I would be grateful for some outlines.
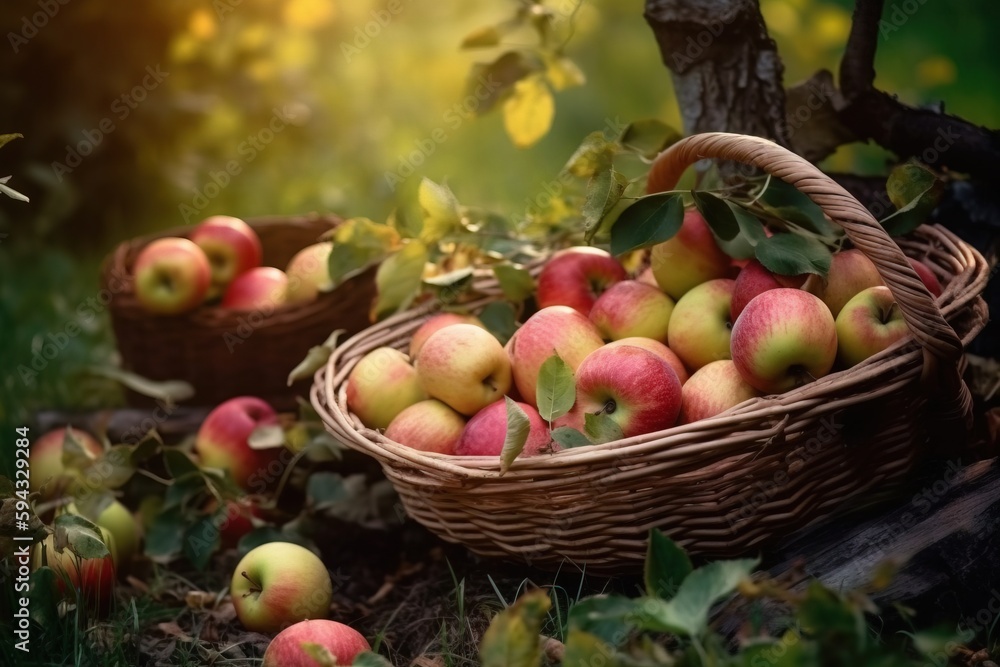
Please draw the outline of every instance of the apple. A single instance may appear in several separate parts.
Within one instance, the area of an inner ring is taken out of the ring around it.
[[[747,261],[736,277],[731,306],[730,322],[735,322],[745,306],[751,299],[762,292],[780,287],[801,287],[807,277],[806,275],[786,276],[773,273],[764,267],[756,258]]]
[[[314,300],[320,292],[326,292],[332,289],[333,285],[329,271],[329,257],[333,246],[332,242],[322,242],[308,246],[296,253],[290,261],[285,270],[288,280],[286,303],[304,303]]]
[[[507,411],[505,399],[501,399],[484,408],[469,420],[455,448],[455,454],[467,456],[499,456],[502,451],[507,431]],[[547,422],[542,418],[534,407],[525,403],[516,403],[528,416],[530,427],[528,438],[520,456],[532,456],[548,450],[552,443]],[[559,448],[554,445],[553,449]]]
[[[612,285],[596,300],[589,314],[589,319],[593,322],[603,339],[612,341],[628,337],[644,337],[666,342],[669,322],[675,302],[658,288],[632,280],[625,280]]]
[[[837,352],[837,333],[835,323],[828,307],[816,296],[806,291],[792,288],[778,288],[761,293],[749,302],[733,326],[731,342],[732,358],[739,373],[754,388],[768,394],[780,393],[799,386],[827,374],[833,366]]]
[[[222,307],[234,310],[269,310],[286,303],[288,283],[288,277],[282,270],[272,267],[256,267],[236,277],[225,291],[221,304]]]
[[[342,665],[351,665],[359,654],[371,650],[369,643],[361,634],[346,625],[331,620],[308,620],[299,622],[284,629],[272,639],[264,653],[262,667],[322,667],[322,663],[315,660],[304,648],[304,644],[314,644],[328,651],[334,660],[331,664]]]
[[[204,301],[208,293],[211,279],[211,270],[204,252],[192,241],[182,238],[163,238],[151,242],[139,252],[134,265],[134,283],[135,297],[143,308],[152,313],[169,315],[182,313],[198,306]]]
[[[270,542],[252,549],[237,564],[229,587],[237,616],[246,629],[256,632],[268,633],[277,632],[300,621],[327,617],[332,598],[332,581],[324,563],[311,551],[299,545],[287,542]]]
[[[224,293],[225,289],[237,276],[261,265],[263,253],[260,239],[254,230],[243,220],[230,216],[218,215],[207,218],[197,225],[190,235],[190,240],[201,248],[208,260],[211,268],[211,282],[213,290],[218,294]]]
[[[31,492],[38,492],[44,500],[50,500],[60,496],[77,475],[76,470],[67,470],[62,463],[64,443],[70,430],[72,436],[83,448],[88,457],[93,460],[102,454],[104,448],[92,435],[77,429],[58,428],[43,435],[33,443],[29,452],[29,488]]]
[[[731,279],[714,279],[701,284],[688,291],[678,300],[670,320],[668,338],[668,347],[679,356],[689,370],[694,371],[713,361],[731,358],[730,349],[731,324],[730,319],[731,304],[735,282]]]
[[[627,278],[627,273],[621,263],[605,251],[595,247],[582,246],[565,249],[555,254],[543,267],[537,279],[536,300],[539,309],[558,305],[567,306],[586,316],[601,293],[612,285]]]
[[[629,345],[612,346],[608,345],[594,351],[583,360],[575,374],[577,397],[573,408],[566,418],[559,420],[560,425],[567,425],[582,431],[585,426],[585,414],[607,414],[617,423],[626,438],[667,429],[676,423],[681,407],[681,385],[676,374],[667,362],[649,350]]]
[[[381,347],[368,352],[354,367],[349,374],[346,386],[346,398],[348,407],[368,428],[383,429],[405,408],[429,397],[421,386],[416,370],[402,351],[389,347]]]
[[[694,373],[682,388],[682,404],[679,423],[685,424],[714,416],[749,399],[759,396],[758,392],[743,379],[732,360],[717,360],[704,366]]]
[[[909,256],[907,259],[916,273],[930,293],[935,297],[941,296],[943,290],[941,283],[928,265]]]
[[[660,289],[676,301],[692,288],[709,280],[725,278],[730,274],[730,257],[721,250],[708,224],[696,209],[685,211],[683,222],[677,234],[666,241],[652,247],[650,255],[650,265]]]
[[[227,400],[212,410],[201,425],[196,437],[195,448],[204,466],[228,470],[237,485],[246,488],[252,483],[258,483],[263,480],[277,481],[277,476],[270,468],[279,463],[282,448],[252,449],[247,440],[258,426],[278,424],[277,414],[267,402],[256,397],[244,396]]]
[[[394,418],[385,431],[385,436],[391,440],[421,451],[448,454],[454,454],[456,446],[466,425],[466,418],[441,401],[434,399],[428,399],[414,404],[404,409]]]
[[[439,399],[460,413],[469,416],[504,396],[511,387],[511,363],[503,347],[492,334],[477,326],[470,324],[454,324],[435,331],[425,342],[415,363],[420,385],[428,396]]]
[[[593,323],[585,316],[568,306],[549,306],[536,312],[516,331],[508,343],[507,348],[511,363],[514,382],[523,401],[536,406],[536,386],[539,369],[544,362],[555,353],[574,371],[588,354],[603,346],[604,342]]]
[[[462,323],[476,325],[486,330],[485,326],[476,315],[449,312],[442,312],[431,316],[415,331],[411,338],[409,349],[409,355],[411,359],[416,359],[421,348],[431,334],[449,325]]]
[[[130,511],[118,500],[113,500],[96,518],[86,517],[91,520],[106,533],[110,534],[111,539],[106,541],[111,551],[116,569],[120,570],[124,569],[138,551],[139,541],[139,525]],[[64,507],[66,513],[79,515],[80,513],[75,503],[70,503]]]
[[[72,599],[78,604],[99,616],[106,616],[111,610],[113,605],[116,574],[113,556],[113,538],[109,538],[106,532],[101,531],[110,554],[101,558],[80,558],[65,547],[61,553],[55,550],[55,534],[50,534],[35,548],[34,563],[36,568],[45,565],[53,569],[56,576],[56,584],[60,597]]]
[[[680,358],[665,344],[649,338],[641,337],[629,337],[608,343],[605,347],[610,347],[624,345],[630,345],[649,350],[667,362],[675,372],[682,385],[687,382],[689,376],[688,372]]]
[[[860,250],[852,249],[839,252],[833,255],[828,275],[825,281],[817,281],[815,287],[809,288],[807,283],[807,290],[817,295],[828,307],[835,319],[841,309],[854,295],[867,288],[885,284],[873,263]]]
[[[254,527],[253,518],[261,516],[258,504],[247,498],[242,498],[238,500],[227,499],[221,509],[217,500],[213,497],[205,506],[205,510],[208,514],[213,516],[213,523],[219,532],[220,544],[222,548],[235,548],[242,537],[252,531]]]
[[[636,276],[635,280],[641,283],[650,285],[659,288],[659,286],[653,273],[652,268],[647,266]]]
[[[838,344],[838,357],[845,366],[850,367],[887,348],[910,333],[901,311],[888,287],[877,286],[863,290],[846,303],[835,320]]]

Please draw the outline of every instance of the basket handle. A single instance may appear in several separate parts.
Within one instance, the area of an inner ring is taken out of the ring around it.
[[[964,352],[961,340],[948,322],[898,246],[868,210],[842,187],[808,161],[771,141],[759,137],[730,133],[712,132],[685,137],[659,154],[652,164],[647,183],[647,192],[652,193],[673,189],[687,167],[704,158],[724,159],[754,166],[794,186],[816,203],[833,222],[841,226],[852,243],[872,261],[896,300],[911,333],[924,352],[923,380],[929,389],[936,385],[950,401],[949,414],[967,419],[971,416],[972,399],[968,389],[958,374],[958,361]]]

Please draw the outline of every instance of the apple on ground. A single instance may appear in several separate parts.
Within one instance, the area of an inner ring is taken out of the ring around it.
[[[225,291],[226,286],[232,282],[237,276],[261,265],[263,253],[261,241],[255,231],[243,220],[231,216],[217,215],[205,219],[195,227],[190,236],[191,241],[201,248],[208,260],[211,270],[212,296],[217,296]]]
[[[816,296],[806,291],[792,288],[778,288],[761,293],[749,302],[733,326],[731,342],[732,358],[738,371],[747,383],[765,394],[781,393],[800,386],[825,375],[830,371],[836,358],[838,343],[835,323],[828,307]]]
[[[731,358],[730,347],[731,328],[730,313],[735,280],[730,279],[714,279],[701,284],[688,291],[676,304],[669,324],[668,345],[691,371],[695,371],[713,361]]]
[[[555,353],[574,371],[588,354],[603,346],[604,342],[593,323],[585,316],[568,306],[549,306],[536,312],[516,331],[506,346],[511,363],[514,383],[523,401],[532,405],[537,405],[536,394],[537,377],[542,364]]]
[[[285,542],[271,542],[254,548],[237,563],[230,585],[230,591],[237,616],[246,629],[256,632],[269,633],[277,632],[291,625],[307,619],[321,619],[327,616],[332,598],[332,582],[324,563],[312,551],[296,544]]]
[[[667,340],[669,321],[675,304],[673,300],[658,288],[632,280],[625,280],[612,285],[597,300],[590,311],[589,318],[594,324],[603,339],[612,341],[628,337],[645,337],[663,342]]]
[[[469,324],[455,324],[440,329],[427,338],[415,363],[420,384],[428,396],[439,399],[463,415],[471,416],[487,405],[503,397],[511,387],[511,363],[503,347],[491,333],[475,325]]]
[[[56,584],[60,597],[73,600],[82,607],[102,617],[112,611],[116,573],[113,557],[111,553],[102,558],[80,558],[65,547],[61,553],[55,550],[54,534],[50,534],[39,544],[35,546],[34,564],[36,568],[46,565],[52,569],[56,576]],[[109,551],[113,553],[113,538],[109,537],[106,531],[101,531]]]
[[[427,394],[421,387],[416,370],[402,351],[389,347],[380,347],[369,352],[355,365],[348,377],[346,388],[347,407],[370,429],[384,429],[405,408],[427,398]]]
[[[752,298],[765,291],[781,287],[792,288],[800,288],[806,279],[806,275],[785,276],[773,273],[764,267],[756,258],[748,261],[736,277],[731,306],[730,321],[734,323],[745,306]]]
[[[584,431],[586,414],[607,414],[617,423],[626,438],[667,429],[675,425],[681,406],[682,395],[680,381],[668,363],[649,350],[629,345],[609,346],[594,350],[580,365],[575,375],[577,397],[573,408],[569,414],[557,421],[558,425],[566,425]]]
[[[650,265],[659,287],[674,300],[680,299],[684,294],[695,286],[710,280],[725,278],[729,275],[731,266],[730,257],[721,250],[708,224],[697,210],[692,209],[685,212],[681,227],[675,236],[652,247],[650,257]]]
[[[431,316],[415,331],[411,339],[409,349],[409,355],[411,359],[416,359],[420,350],[429,336],[442,328],[455,324],[472,324],[487,329],[479,318],[473,315],[450,312],[442,312]]]
[[[838,344],[838,356],[842,364],[848,367],[856,365],[873,355],[889,347],[909,334],[909,330],[900,309],[888,287],[878,286],[863,290],[847,302],[836,319],[836,328]]]
[[[391,422],[385,432],[386,438],[420,451],[453,455],[466,424],[466,418],[441,401],[434,399],[428,399],[414,404],[401,411]]]
[[[224,308],[235,310],[269,310],[285,304],[287,297],[288,277],[282,270],[272,267],[257,267],[239,275],[227,287],[220,305]]]
[[[537,279],[536,300],[539,309],[560,305],[570,307],[586,317],[599,296],[612,285],[627,278],[627,273],[621,263],[605,251],[595,247],[581,246],[566,249],[555,254],[543,267]]]
[[[111,539],[106,541],[112,554],[114,565],[119,572],[127,568],[128,564],[138,551],[139,541],[139,526],[134,516],[119,500],[113,500],[96,518],[86,517],[100,527],[105,534],[110,534]],[[79,515],[80,513],[75,503],[69,503],[65,508],[66,513]]]
[[[649,350],[667,362],[675,372],[682,385],[688,381],[689,374],[681,359],[665,344],[649,338],[641,337],[629,337],[608,343],[605,347],[611,347],[625,345],[630,345]]]
[[[304,303],[314,300],[320,292],[325,292],[331,290],[333,286],[329,271],[329,257],[333,246],[332,242],[321,242],[309,246],[296,253],[290,261],[285,270],[288,280],[288,285],[286,293],[286,302],[290,304],[295,303]]]
[[[748,384],[739,373],[732,360],[718,360],[704,366],[694,373],[682,388],[682,405],[679,423],[686,424],[717,415],[745,401],[760,395],[758,391]]]
[[[240,539],[254,529],[253,519],[260,516],[259,506],[253,501],[247,498],[233,499],[227,499],[221,509],[218,501],[214,497],[205,505],[205,511],[210,515],[214,516],[213,522],[219,533],[221,547],[225,549],[236,547]]]
[[[32,444],[29,454],[30,469],[29,474],[29,488],[31,492],[38,492],[43,500],[50,500],[61,495],[76,475],[76,471],[67,471],[63,464],[62,459],[67,432],[71,430],[71,436],[82,446],[84,451],[91,459],[95,459],[103,453],[103,447],[92,435],[77,429],[58,428],[44,434]]]
[[[285,628],[272,639],[264,653],[262,667],[321,667],[321,663],[316,661],[303,647],[307,644],[314,644],[328,651],[335,665],[351,665],[359,654],[371,650],[369,643],[362,635],[347,625],[329,620],[305,620]]]
[[[282,448],[254,449],[249,446],[248,439],[257,427],[278,424],[277,414],[269,404],[260,398],[244,396],[227,400],[212,410],[201,425],[196,437],[195,450],[204,466],[229,471],[237,485],[243,488],[260,485],[270,486],[278,477],[271,468],[280,460]]]
[[[505,399],[501,399],[484,408],[469,420],[455,448],[455,454],[466,456],[499,456],[502,452],[507,430],[507,408]],[[518,401],[517,405],[528,415],[530,426],[528,438],[520,456],[532,456],[550,449],[558,449],[558,445],[552,443],[547,422],[542,418],[534,407]]]
[[[187,238],[163,238],[151,242],[139,252],[134,265],[134,285],[135,297],[142,307],[151,313],[169,315],[178,314],[193,309],[202,303],[208,294],[211,281],[211,271],[208,260],[201,248]]]
[[[831,264],[826,280],[818,280],[813,288],[806,287],[811,292],[817,295],[828,307],[834,318],[838,315],[841,309],[854,295],[867,288],[884,284],[882,279],[875,266],[860,250],[851,249],[835,253],[832,257]],[[812,281],[806,283],[807,287]]]
[[[924,263],[912,257],[907,257],[908,261],[928,290],[935,298],[942,294],[943,290],[941,283],[931,269]]]

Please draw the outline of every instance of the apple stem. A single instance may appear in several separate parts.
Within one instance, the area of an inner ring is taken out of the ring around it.
[[[246,571],[242,571],[241,576],[247,579],[251,584],[251,588],[248,592],[243,595],[244,598],[252,594],[262,592],[262,588],[258,582],[249,577]]]
[[[605,414],[613,414],[617,407],[617,405],[614,399],[608,399],[601,409],[595,413],[596,415]]]

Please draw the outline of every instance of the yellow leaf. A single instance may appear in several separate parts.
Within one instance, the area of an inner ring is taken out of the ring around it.
[[[586,82],[586,78],[583,72],[575,62],[569,58],[563,56],[555,59],[549,63],[547,73],[548,78],[553,87],[558,91],[573,87],[582,85]]]
[[[421,241],[428,243],[434,243],[458,227],[460,220],[459,207],[457,199],[448,187],[425,178],[421,181],[418,191],[418,201],[423,217],[423,225],[419,236]]]
[[[421,241],[409,240],[399,251],[388,257],[382,262],[376,273],[377,298],[372,308],[371,316],[374,321],[407,307],[419,291],[421,278],[428,258],[428,249]]]
[[[513,94],[504,102],[503,111],[505,129],[514,144],[520,148],[530,147],[545,135],[550,129],[554,115],[554,100],[548,87],[540,76],[534,75],[521,80],[515,84]]]
[[[487,26],[473,31],[466,36],[459,47],[463,49],[480,48],[485,48],[498,45],[500,40],[500,32],[495,26]]]

